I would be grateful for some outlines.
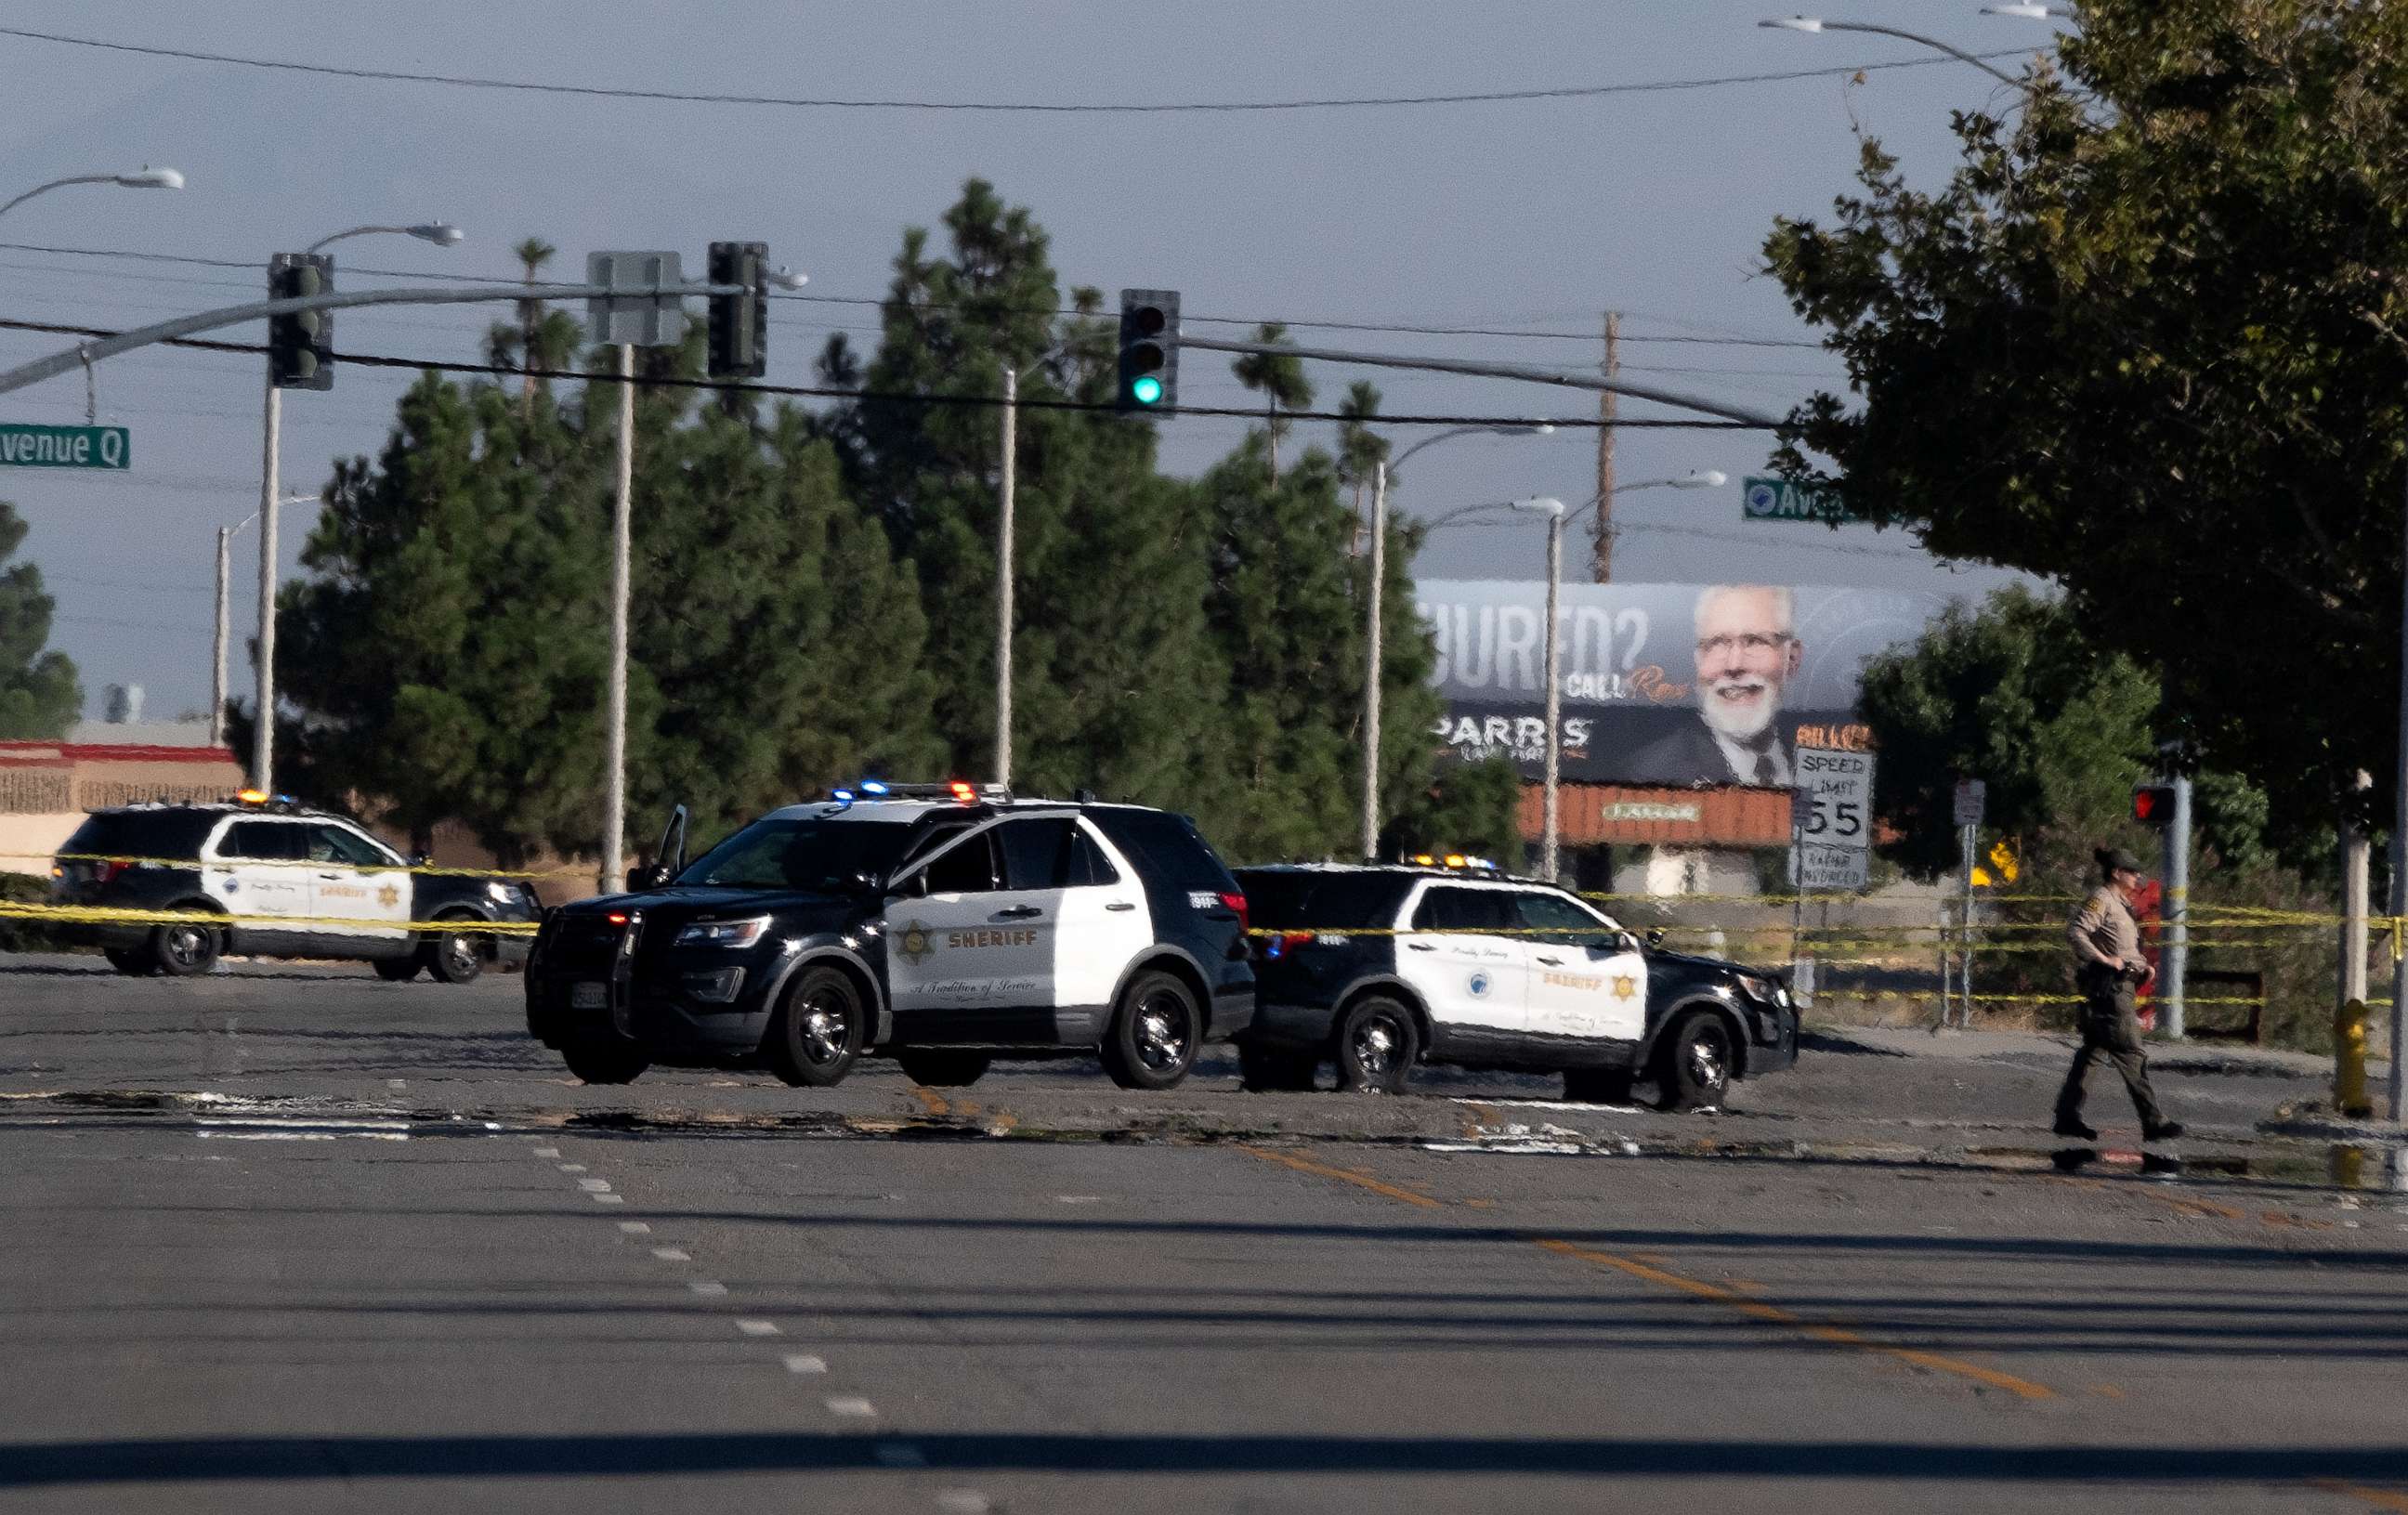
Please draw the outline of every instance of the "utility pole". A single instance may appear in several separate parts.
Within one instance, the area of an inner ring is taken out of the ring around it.
[[[226,704],[230,628],[229,589],[231,528],[216,527],[215,590],[208,741],[213,748],[224,742],[224,708]]]
[[[257,640],[254,735],[251,782],[253,790],[273,793],[273,748],[276,700],[274,667],[277,586],[279,574],[277,502],[280,493],[280,392],[271,362],[265,377],[261,507],[260,510],[259,610]]]
[[[2343,803],[2340,822],[2344,911],[2340,943],[2341,968],[2337,989],[2336,1008],[2367,998],[2369,988],[2367,969],[2370,855],[2371,850],[2363,811],[2364,794],[2372,788],[2372,774],[2358,769],[2352,786],[2353,795]]]
[[[635,396],[633,345],[617,343],[617,371],[620,384],[613,517],[609,676],[606,704],[605,803],[597,880],[600,893],[618,893],[626,887],[623,871],[624,826],[624,770],[631,565],[631,510]]]
[[[1383,617],[1386,459],[1376,460],[1372,496],[1369,567],[1362,789],[1362,857],[1375,861],[1378,851],[1381,729],[1383,662]]]
[[[1613,525],[1612,508],[1614,487],[1614,453],[1618,395],[1610,388],[1599,390],[1597,471],[1597,513],[1594,524],[1593,578],[1597,583],[1611,582]],[[1603,375],[1609,385],[1618,379],[1619,312],[1608,310],[1604,317],[1604,353]]]
[[[2402,615],[2399,649],[2401,659],[2399,740],[2395,770],[2395,820],[2389,846],[2390,880],[2388,891],[2388,913],[2392,916],[2394,979],[2388,1030],[2389,1065],[2386,1086],[2386,1118],[2396,1124],[2408,1118],[2408,1055],[2403,1055],[2403,1042],[2408,1042],[2408,956],[2401,952],[2402,916],[2408,915],[2408,574],[2403,574]],[[2401,1156],[2403,1177],[2408,1177],[2408,1156]]]
[[[1017,387],[1019,373],[1009,356],[1002,364],[1004,402],[1001,411],[1000,474],[997,555],[996,642],[996,783],[1009,790],[1012,768],[1012,665],[1014,568]]]
[[[2188,882],[2193,786],[2188,773],[2178,773],[2172,778],[2173,814],[2166,835],[2164,925],[2166,945],[2164,955],[2166,983],[2162,994],[2165,1036],[2177,1040],[2186,1035],[2185,982],[2186,974]]]

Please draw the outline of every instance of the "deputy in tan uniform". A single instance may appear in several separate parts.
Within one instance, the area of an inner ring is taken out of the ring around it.
[[[2142,1122],[2143,1140],[2152,1141],[2180,1136],[2184,1127],[2165,1118],[2149,1084],[2134,995],[2153,972],[2140,950],[2138,927],[2129,907],[2144,880],[2141,865],[2121,849],[2100,849],[2095,853],[2104,881],[2073,916],[2069,930],[2078,986],[2086,1000],[2081,1015],[2082,1042],[2057,1099],[2054,1130],[2057,1135],[2093,1141],[2099,1134],[2080,1120],[2087,1073],[2094,1060],[2109,1061],[2121,1075]]]

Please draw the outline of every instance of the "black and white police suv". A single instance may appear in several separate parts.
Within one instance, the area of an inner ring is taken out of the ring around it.
[[[414,874],[402,855],[346,818],[250,793],[221,804],[141,804],[93,811],[52,860],[53,904],[150,911],[191,911],[229,917],[227,924],[110,922],[68,924],[68,938],[99,947],[122,974],[180,976],[207,972],[222,955],[365,960],[386,980],[408,980],[423,969],[441,981],[461,984],[476,978],[488,961],[523,958],[527,937],[480,930],[493,922],[534,923],[541,903],[525,883],[474,874]],[[412,932],[410,922],[440,922]]]
[[[1562,1072],[1571,1100],[1627,1103],[1635,1080],[1652,1077],[1668,1109],[1718,1104],[1732,1080],[1790,1067],[1798,1055],[1798,1017],[1781,979],[1726,962],[1671,952],[1641,940],[1570,892],[1540,882],[1505,878],[1454,859],[1455,865],[1304,865],[1243,868],[1238,873],[1254,921],[1258,1013],[1239,1044],[1245,1084],[1258,1090],[1311,1090],[1322,1061],[1335,1061],[1339,1088],[1399,1093],[1415,1061],[1529,1072]]]
[[[524,981],[529,1029],[589,1083],[627,1082],[654,1063],[681,1066],[765,1066],[792,1086],[834,1085],[866,1054],[888,1054],[922,1084],[968,1084],[996,1057],[1099,1050],[1106,1072],[1124,1088],[1166,1089],[1186,1077],[1202,1044],[1242,1029],[1255,1007],[1243,899],[1227,870],[1184,817],[1135,806],[1023,799],[969,786],[869,783],[765,815],[684,865],[681,809],[662,839],[659,864],[620,893],[547,911]]]

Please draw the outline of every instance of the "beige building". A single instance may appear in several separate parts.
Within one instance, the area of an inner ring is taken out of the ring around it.
[[[229,749],[202,742],[177,741],[188,729],[168,723],[136,726],[83,722],[62,742],[0,742],[0,871],[47,876],[50,859],[91,810],[145,801],[223,800],[234,796],[243,785],[245,774]]]

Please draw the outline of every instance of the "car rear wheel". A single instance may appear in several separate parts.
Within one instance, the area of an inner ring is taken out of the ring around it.
[[[1238,1046],[1241,1088],[1250,1092],[1311,1092],[1315,1089],[1319,1059],[1316,1054],[1241,1039]]]
[[[208,973],[218,963],[222,949],[219,930],[195,922],[176,922],[154,927],[149,948],[149,959],[155,971],[174,978]]]
[[[1202,1039],[1203,1021],[1194,996],[1180,979],[1168,972],[1150,971],[1138,974],[1124,991],[1100,1050],[1104,1070],[1116,1085],[1125,1089],[1165,1090],[1182,1082],[1192,1068]]]
[[[1565,1098],[1570,1102],[1627,1106],[1632,1103],[1635,1076],[1630,1068],[1569,1068],[1565,1074]]]
[[[1369,995],[1352,1004],[1336,1030],[1333,1050],[1337,1066],[1338,1087],[1342,1091],[1399,1094],[1403,1091],[1419,1049],[1419,1038],[1412,1014],[1405,1005],[1383,995]]]
[[[485,958],[488,937],[464,928],[474,917],[455,913],[437,919],[461,924],[431,939],[421,950],[423,964],[437,980],[454,985],[471,982],[480,975]]]
[[[1656,1071],[1661,1108],[1670,1110],[1692,1109],[1718,1105],[1727,1093],[1735,1065],[1735,1051],[1729,1029],[1720,1017],[1710,1011],[1697,1011],[1677,1022],[1657,1050]]]
[[[407,982],[416,978],[423,965],[417,954],[403,957],[374,960],[372,964],[373,970],[380,979],[389,982]]]
[[[850,1072],[867,1042],[867,1015],[856,985],[841,971],[832,967],[808,968],[797,976],[772,1020],[764,1049],[772,1071],[784,1082],[794,1087],[829,1087],[838,1082]]]
[[[649,1057],[638,1044],[592,1039],[569,1039],[560,1050],[568,1071],[589,1085],[620,1085],[631,1083],[649,1068]]]
[[[984,1052],[924,1049],[897,1051],[896,1059],[902,1071],[916,1083],[930,1087],[959,1087],[974,1083],[990,1068],[992,1056]]]
[[[151,975],[156,965],[147,950],[111,948],[104,950],[103,955],[116,972],[124,976],[142,977]]]

